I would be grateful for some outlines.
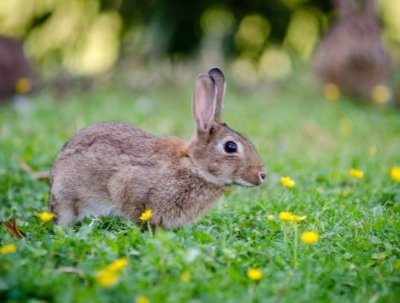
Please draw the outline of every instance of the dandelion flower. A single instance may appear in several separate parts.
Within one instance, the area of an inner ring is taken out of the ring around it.
[[[184,271],[180,276],[180,280],[183,282],[188,283],[191,281],[191,275],[189,271]]]
[[[289,177],[281,177],[280,179],[280,183],[284,186],[288,188],[290,188],[294,187],[295,183],[294,180],[293,180]]]
[[[284,221],[291,221],[293,214],[289,212],[280,212],[279,214],[279,218]]]
[[[267,219],[270,221],[274,220],[275,216],[274,218],[274,215],[271,215],[271,214],[267,216]]]
[[[150,300],[145,296],[141,295],[137,297],[135,301],[135,303],[150,303]]]
[[[32,85],[30,79],[26,78],[20,78],[16,81],[15,86],[15,91],[20,94],[23,94],[28,92],[31,91]]]
[[[153,214],[151,209],[147,209],[149,210],[144,211],[139,218],[141,221],[145,222],[149,220],[151,219],[149,218],[151,218]]]
[[[120,258],[118,259],[109,265],[108,265],[107,269],[111,271],[120,271],[125,268],[128,264],[128,259],[126,258]]]
[[[119,272],[106,269],[103,269],[98,272],[96,276],[96,283],[104,287],[111,287],[115,285],[119,282],[120,277],[120,273]]]
[[[256,281],[260,280],[263,276],[263,274],[261,270],[259,269],[250,268],[247,272],[247,277],[251,280]]]
[[[294,215],[292,217],[292,221],[297,222],[298,222],[302,221],[306,219],[306,216],[302,216]]]
[[[346,136],[350,134],[352,130],[353,126],[352,120],[344,118],[346,119],[342,119],[339,124],[339,131],[342,136]]]
[[[387,86],[383,85],[378,85],[376,86],[375,86],[371,94],[372,99],[375,103],[379,104],[383,104],[387,103],[390,99],[391,98],[391,94]]]
[[[301,216],[295,215],[290,212],[280,212],[279,214],[279,218],[283,221],[291,221],[298,222],[302,221],[306,219],[306,216]]]
[[[375,145],[371,145],[368,149],[368,152],[370,156],[375,156],[377,153],[377,147]]]
[[[360,169],[355,168],[351,168],[350,170],[349,168],[349,175],[354,178],[359,179],[360,179],[364,176],[364,172]]]
[[[340,89],[336,84],[332,83],[326,83],[323,87],[323,94],[326,99],[330,101],[336,101],[339,99],[340,95],[341,94]]]
[[[391,168],[389,172],[391,179],[394,181],[400,182],[400,167],[397,167],[395,166]]]
[[[397,271],[400,271],[400,260],[395,260],[393,264],[393,268]]]
[[[96,277],[96,283],[104,287],[111,287],[115,285],[119,282],[121,271],[128,265],[128,261],[127,258],[120,258],[110,264],[97,272]]]
[[[319,239],[319,234],[317,232],[313,231],[307,231],[302,233],[301,234],[301,240],[306,244],[307,244],[311,245],[316,243]]]
[[[0,255],[4,255],[13,253],[15,252],[17,248],[16,244],[9,244],[5,245],[1,247],[0,248]]]
[[[42,212],[41,212],[37,215],[40,220],[44,222],[47,222],[52,220],[55,216],[56,215],[50,212],[44,211]]]

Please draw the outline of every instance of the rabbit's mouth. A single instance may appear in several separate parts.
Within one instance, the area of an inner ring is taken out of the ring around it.
[[[259,185],[263,182],[257,183],[259,184],[254,184],[249,182],[242,179],[239,179],[234,181],[234,184],[241,186],[248,187],[254,187]]]
[[[251,176],[251,178],[247,178],[247,180],[246,180],[242,178],[238,178],[234,180],[234,184],[247,187],[253,187],[258,186],[262,184],[266,177],[265,171],[263,170],[258,173]]]
[[[247,187],[253,187],[257,186],[253,184],[248,182],[241,179],[239,180],[237,180],[233,183],[236,185]]]

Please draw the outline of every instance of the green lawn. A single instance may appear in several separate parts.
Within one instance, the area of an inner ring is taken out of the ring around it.
[[[229,79],[223,118],[232,127],[242,132],[252,139],[265,163],[268,173],[267,183],[255,189],[235,187],[196,223],[176,231],[144,232],[126,220],[115,218],[87,219],[77,228],[56,228],[52,222],[41,222],[36,214],[47,209],[48,183],[34,178],[22,169],[19,161],[23,160],[37,170],[48,170],[64,142],[78,129],[96,121],[117,120],[131,122],[157,135],[175,134],[189,139],[193,128],[190,111],[191,83],[183,87],[147,92],[134,92],[121,88],[105,88],[84,94],[75,93],[62,100],[53,100],[50,94],[43,93],[33,97],[31,110],[19,112],[10,106],[0,107],[0,221],[16,218],[20,229],[27,237],[18,241],[4,227],[0,226],[0,247],[16,243],[16,252],[0,254],[0,302],[273,302],[400,302],[400,183],[390,179],[389,168],[400,165],[400,114],[398,110],[356,103],[344,98],[336,102],[328,102],[316,93],[309,78],[298,75],[289,81],[258,90],[241,91],[231,88]],[[102,287],[95,278],[98,272],[116,260],[126,257],[129,264],[118,273],[120,281],[111,288]],[[307,218],[299,223],[281,221],[278,215],[281,211],[288,211]],[[320,234],[319,241],[313,245],[303,243],[299,234],[311,230]],[[262,270],[263,277],[257,281],[249,279],[246,272],[251,268]],[[281,176],[290,176],[296,183],[290,190],[279,183]],[[359,179],[349,176],[349,168],[360,168],[365,175]]]

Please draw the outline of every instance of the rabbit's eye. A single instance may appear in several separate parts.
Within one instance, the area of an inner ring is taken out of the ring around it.
[[[237,144],[235,142],[231,141],[227,141],[224,145],[224,148],[225,152],[229,153],[229,154],[237,152]]]

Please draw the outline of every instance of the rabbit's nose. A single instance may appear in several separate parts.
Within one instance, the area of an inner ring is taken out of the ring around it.
[[[265,172],[260,172],[259,175],[261,182],[266,178],[266,176]]]

